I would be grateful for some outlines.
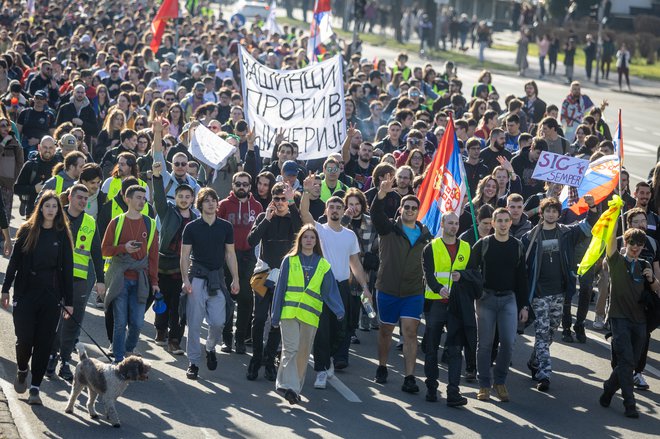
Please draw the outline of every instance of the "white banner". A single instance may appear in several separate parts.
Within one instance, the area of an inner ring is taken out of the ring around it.
[[[532,179],[546,181],[575,187],[579,187],[589,166],[589,161],[546,151],[542,151],[533,173]]]
[[[236,152],[236,148],[214,133],[203,125],[200,125],[195,128],[190,145],[190,151],[193,156],[205,164],[216,170],[224,167],[229,157]]]
[[[341,59],[338,55],[327,61],[297,70],[273,70],[259,63],[241,46],[240,51],[240,62],[245,114],[246,121],[256,134],[256,144],[260,149],[261,157],[271,157],[278,130],[283,129],[285,141],[296,142],[299,148],[299,159],[305,160],[323,158],[334,152],[341,152],[341,147],[346,134],[343,75]]]

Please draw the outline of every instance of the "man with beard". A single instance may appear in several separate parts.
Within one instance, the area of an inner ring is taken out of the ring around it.
[[[181,105],[184,113],[187,119],[190,119],[193,115],[198,107],[206,103],[204,98],[205,88],[204,83],[200,81],[195,83],[191,92],[181,101]]]
[[[490,174],[499,164],[498,157],[503,157],[509,161],[512,161],[512,153],[505,149],[505,134],[503,130],[499,128],[496,128],[491,131],[488,147],[481,151],[479,157],[484,164],[488,169]]]
[[[56,143],[54,139],[50,136],[44,136],[38,146],[38,153],[35,158],[26,161],[21,170],[14,185],[14,193],[20,197],[21,202],[20,213],[28,217],[31,215],[38,193],[40,193],[46,180],[51,177],[53,167],[58,163],[55,159]]]
[[[304,182],[304,191],[300,204],[301,218],[305,224],[314,224],[319,235],[324,256],[331,265],[334,276],[337,282],[347,316],[356,314],[355,306],[360,306],[351,299],[349,279],[352,274],[366,297],[371,298],[368,286],[368,280],[359,258],[360,250],[358,241],[354,232],[342,226],[341,221],[345,211],[345,206],[343,200],[335,195],[326,200],[326,210],[327,224],[321,224],[315,221],[309,211],[309,198],[308,194],[316,183],[315,175],[309,175]],[[331,309],[324,305],[320,318],[319,326],[314,343],[314,368],[317,374],[314,388],[325,389],[328,378],[332,377],[333,371],[332,359],[334,358],[334,369],[343,369],[349,366],[349,350],[351,338],[347,321],[338,321]]]
[[[247,240],[248,235],[258,216],[262,211],[262,205],[250,194],[251,176],[245,172],[237,172],[232,178],[233,189],[228,197],[220,201],[216,213],[218,217],[226,220],[233,226],[235,249],[238,263],[239,291],[236,296],[237,312],[235,338],[235,345],[236,353],[246,354],[245,340],[249,332],[253,305],[253,296],[250,284],[250,279],[253,273],[256,262],[256,258],[254,250]],[[232,344],[233,312],[231,318],[226,322],[223,334],[223,344],[220,351],[227,353],[232,352]]]
[[[121,190],[122,182],[127,178],[131,176],[138,178],[138,184],[143,187],[144,187],[147,192],[147,196],[149,196],[149,190],[146,183],[137,177],[138,173],[137,161],[135,155],[130,152],[123,152],[118,155],[116,163],[109,177],[102,183],[101,191],[107,195],[107,199],[110,200],[118,194]]]
[[[658,234],[660,230],[660,219],[656,213],[651,209],[649,205],[652,195],[651,185],[643,181],[637,183],[634,194],[636,202],[635,207],[643,209],[647,214],[647,224],[646,231],[649,236],[657,240],[658,240]]]
[[[123,153],[131,153],[137,161],[137,155],[135,151],[137,146],[137,132],[131,129],[127,128],[120,132],[120,143],[117,147],[107,150],[99,163],[105,175],[109,175],[111,173],[112,169],[117,163],[119,155]]]
[[[378,128],[386,122],[382,117],[383,105],[379,100],[372,100],[369,105],[370,115],[362,121],[360,132],[361,131],[365,140],[372,143],[375,139]]]
[[[579,81],[573,81],[570,85],[570,94],[563,100],[561,110],[561,120],[564,126],[564,131],[566,139],[570,142],[575,141],[575,134],[577,127],[581,124],[584,117],[594,105],[591,99],[586,95],[581,94],[581,87]]]
[[[343,156],[345,163],[345,174],[353,178],[358,189],[365,191],[369,188],[366,185],[367,181],[372,175],[374,169],[378,164],[378,159],[373,157],[374,145],[368,142],[362,142],[359,146],[358,154],[355,156],[347,152],[347,149],[345,145]]]
[[[81,127],[88,137],[95,137],[98,133],[98,128],[96,115],[90,104],[89,100],[86,96],[85,87],[81,82],[74,87],[72,98],[69,103],[62,105],[59,109],[56,120],[55,125],[59,126],[63,123],[70,122],[76,127]]]
[[[529,125],[529,132],[532,132],[533,125],[540,123],[546,111],[546,103],[538,97],[538,87],[534,80],[524,84],[525,96],[519,99],[524,103],[522,109],[527,116]]]

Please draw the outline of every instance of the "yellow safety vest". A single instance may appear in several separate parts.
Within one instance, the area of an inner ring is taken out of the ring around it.
[[[143,217],[147,218],[150,225],[148,232],[147,249],[147,254],[148,254],[153,241],[156,229],[156,221],[148,216],[143,214]],[[123,226],[126,215],[125,213],[118,215],[115,230],[114,242],[113,245],[116,246],[118,245],[119,239]],[[104,272],[107,272],[110,262],[112,258],[106,258],[104,265]]]
[[[487,85],[488,93],[489,94],[493,92],[494,88],[492,84],[486,84],[478,83],[473,86],[472,93],[471,97],[476,97],[477,88],[482,85]]]
[[[440,284],[446,287],[450,290],[453,282],[450,275],[451,271],[462,270],[466,268],[470,255],[470,246],[466,241],[458,240],[459,246],[458,251],[453,264],[451,262],[451,258],[447,249],[441,238],[436,238],[431,241],[434,263],[435,278]],[[425,299],[434,300],[446,299],[450,296],[444,296],[434,292],[427,287],[425,294]]]
[[[280,319],[297,319],[302,322],[315,327],[319,326],[319,320],[323,307],[322,297],[320,291],[325,274],[331,269],[330,263],[325,259],[321,257],[314,274],[307,285],[304,284],[304,279],[303,268],[299,256],[294,256],[289,258],[289,264],[288,283],[281,315]]]
[[[396,73],[400,71],[402,75],[403,80],[407,81],[410,77],[413,71],[409,68],[411,67],[406,66],[401,70],[398,65],[394,64],[396,65],[392,68],[392,77]]]
[[[96,229],[96,223],[93,217],[87,213],[83,213],[83,217],[82,222],[77,234],[76,239],[75,246],[73,250],[73,275],[75,278],[86,279],[88,278],[88,271],[92,244]]]
[[[62,193],[63,189],[64,182],[64,178],[58,174],[54,177],[56,182],[55,189],[56,194],[59,195]]]
[[[107,195],[107,199],[111,199],[115,197],[119,193],[121,192],[122,180],[118,177],[114,177],[109,186]],[[138,179],[138,184],[142,187],[147,188],[147,183],[140,179]]]
[[[333,196],[334,193],[340,191],[347,191],[348,188],[341,181],[337,180],[337,184],[335,188],[334,192],[331,193],[330,189],[327,184],[325,178],[321,184],[320,198],[324,203]]]
[[[113,219],[124,213],[123,209],[121,207],[116,201],[113,197],[111,203],[111,219]],[[148,205],[145,201],[145,205],[141,211],[142,214],[148,216],[149,210]]]

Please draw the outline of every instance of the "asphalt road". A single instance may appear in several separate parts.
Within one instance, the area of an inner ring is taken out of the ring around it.
[[[24,395],[16,396],[11,384],[16,370],[12,321],[9,312],[0,311],[0,330],[5,336],[0,344],[0,382],[22,437],[105,438],[173,437],[180,438],[233,437],[463,437],[644,437],[657,436],[660,429],[660,357],[657,331],[651,346],[646,376],[652,390],[637,393],[641,419],[625,419],[620,397],[616,396],[610,409],[603,409],[598,403],[602,382],[609,374],[609,350],[602,333],[589,330],[587,345],[555,343],[552,348],[554,375],[550,393],[536,392],[525,365],[533,343],[530,330],[518,339],[508,383],[512,401],[508,403],[476,401],[477,384],[465,385],[462,390],[470,401],[464,409],[451,409],[444,404],[445,386],[441,384],[442,396],[437,404],[424,401],[424,390],[417,395],[404,394],[400,389],[403,379],[401,354],[393,349],[390,359],[390,382],[379,386],[372,381],[376,366],[376,332],[359,333],[362,344],[352,346],[351,366],[331,380],[327,390],[313,390],[313,373],[309,367],[302,405],[291,407],[274,392],[274,384],[263,379],[248,383],[244,375],[250,355],[219,354],[219,368],[211,373],[202,365],[198,382],[185,379],[186,360],[182,357],[173,357],[154,344],[153,312],[149,311],[138,350],[154,366],[148,382],[131,384],[117,405],[122,426],[118,431],[103,421],[91,420],[84,409],[85,396],[81,396],[74,415],[63,413],[70,386],[61,380],[45,381],[42,386],[43,407],[27,406]],[[610,105],[606,117],[614,131],[614,108],[623,108],[627,167],[635,179],[644,178],[655,162],[655,150],[660,134],[658,123],[658,99],[614,92],[609,87],[593,88],[587,85],[584,90],[595,101],[608,98]],[[503,97],[509,93],[522,94],[524,77],[495,75],[494,83]],[[102,312],[89,306],[84,327],[105,346]],[[541,98],[559,104],[567,92],[567,86],[556,82],[540,82]],[[382,48],[365,47],[365,57],[377,56],[392,60],[395,53]],[[478,72],[458,68],[467,90],[475,80]],[[85,335],[80,337],[94,357],[102,356]],[[421,353],[418,360],[417,377],[423,375]],[[446,369],[441,365],[440,383],[446,383]],[[6,258],[0,261],[0,272],[6,268]],[[20,222],[15,215],[11,225],[15,228]],[[412,65],[422,62],[412,55]]]

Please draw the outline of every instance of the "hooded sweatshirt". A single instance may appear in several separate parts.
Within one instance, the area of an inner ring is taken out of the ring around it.
[[[255,199],[250,192],[246,201],[241,202],[232,191],[227,198],[220,201],[218,206],[217,213],[218,217],[226,220],[232,224],[234,232],[235,249],[241,251],[247,251],[252,248],[248,242],[247,237],[257,217],[263,210],[261,203]]]

